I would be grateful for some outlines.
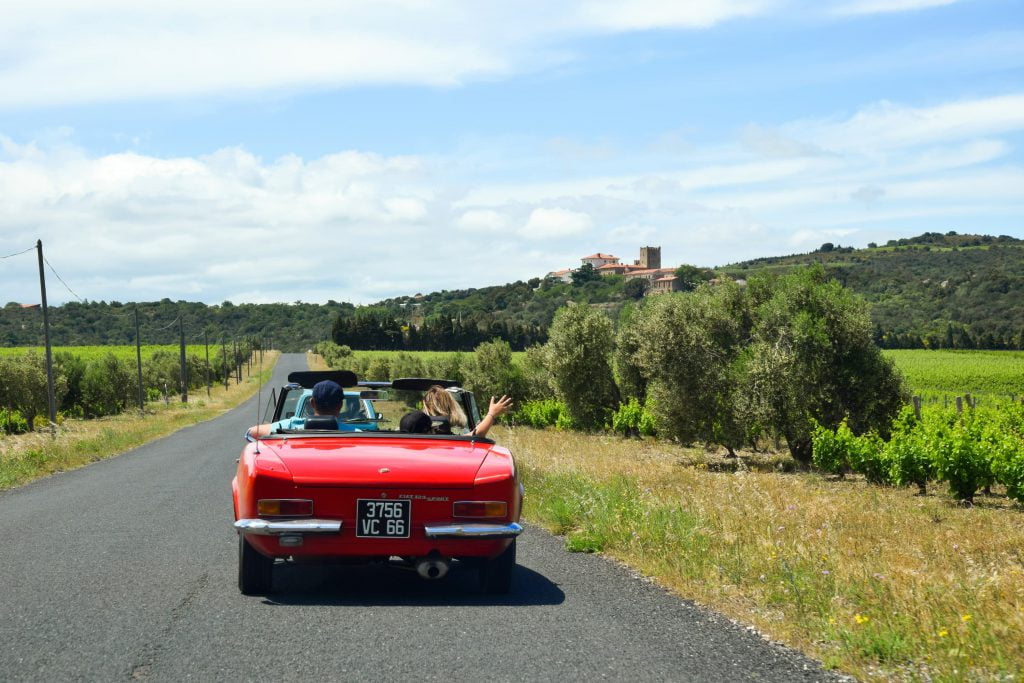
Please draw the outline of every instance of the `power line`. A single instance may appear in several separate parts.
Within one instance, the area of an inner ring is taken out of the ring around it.
[[[83,299],[72,290],[56,271],[45,257],[43,259],[46,264],[50,269],[51,271],[64,286],[79,302],[83,302]]]
[[[5,259],[11,258],[11,257],[20,255],[36,249],[34,245],[25,250],[0,257],[0,260]]]
[[[178,323],[180,316],[180,315],[177,317],[170,323],[169,324],[159,328],[156,328],[156,330],[152,330],[152,329],[149,331],[161,331],[169,328],[174,325]]]

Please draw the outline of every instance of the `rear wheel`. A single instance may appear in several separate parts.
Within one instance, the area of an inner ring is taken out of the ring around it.
[[[272,589],[272,577],[274,560],[259,553],[246,541],[244,534],[239,534],[238,583],[240,592],[247,595],[255,595],[269,593]]]
[[[511,543],[500,555],[493,559],[482,561],[479,571],[481,586],[486,593],[495,594],[504,594],[510,592],[513,571],[516,565],[516,542],[514,538]]]

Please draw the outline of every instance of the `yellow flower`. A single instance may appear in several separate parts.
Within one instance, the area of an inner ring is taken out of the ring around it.
[[[869,617],[857,613],[854,617],[856,624],[862,624],[866,623],[870,621]]]
[[[948,636],[948,630],[946,629],[942,629],[937,633],[940,638]]]
[[[972,620],[972,616],[969,614],[965,614],[961,616],[961,618],[962,622],[966,623]]]
[[[836,624],[836,620],[834,617],[830,617],[827,622],[831,625],[835,625]]]

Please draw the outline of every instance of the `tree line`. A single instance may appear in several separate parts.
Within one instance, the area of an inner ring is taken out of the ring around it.
[[[93,418],[117,414],[138,405],[139,385],[136,359],[117,355],[109,351],[87,357],[67,351],[56,351],[53,356],[53,376],[58,417]],[[48,420],[48,390],[45,357],[34,349],[23,354],[0,356],[0,433],[20,433],[33,430]],[[259,347],[258,339],[243,339],[237,346],[211,347],[211,362],[193,353],[186,355],[185,378],[187,390],[206,387],[207,380],[227,383]],[[142,363],[143,401],[170,400],[170,396],[181,392],[181,369],[179,353],[161,349],[150,354]]]

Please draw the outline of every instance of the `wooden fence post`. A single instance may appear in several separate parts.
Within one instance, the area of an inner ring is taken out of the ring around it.
[[[962,397],[958,396],[955,399],[956,410],[958,414],[963,413],[963,401]]]
[[[921,405],[922,401],[920,395],[916,395],[912,398],[916,419],[920,422],[922,418]]]

